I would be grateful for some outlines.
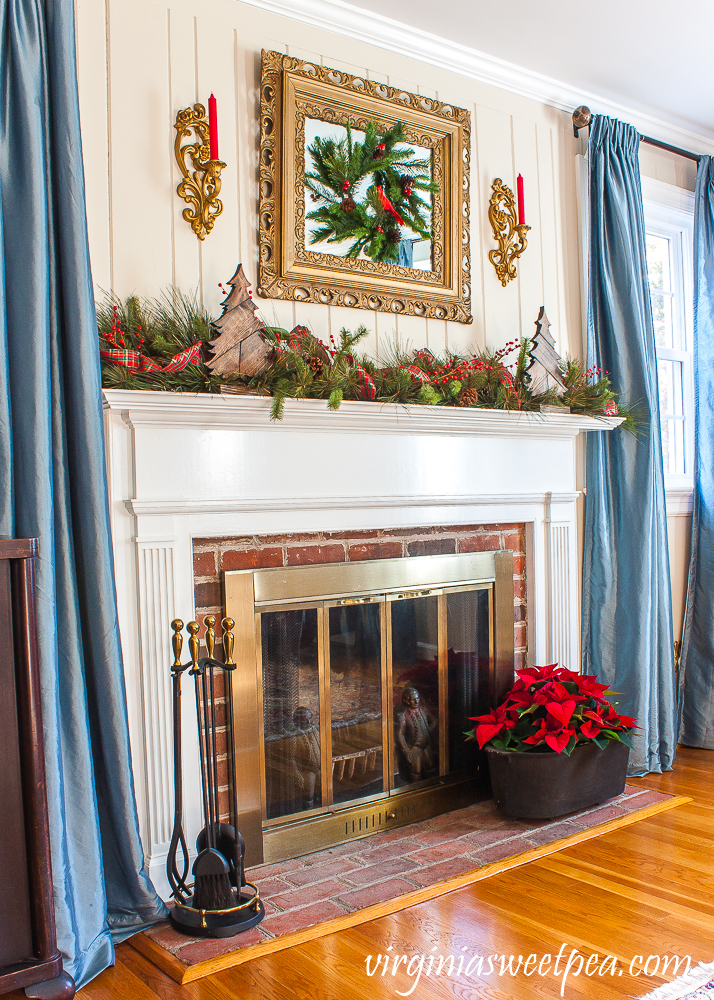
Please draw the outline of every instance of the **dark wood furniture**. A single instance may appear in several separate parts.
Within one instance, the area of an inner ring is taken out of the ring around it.
[[[37,539],[0,540],[0,897],[0,994],[24,987],[28,997],[45,997],[51,1000],[70,1000],[75,994],[75,983],[62,968],[62,959],[57,948],[54,916],[36,626],[35,589],[33,557],[37,554]]]

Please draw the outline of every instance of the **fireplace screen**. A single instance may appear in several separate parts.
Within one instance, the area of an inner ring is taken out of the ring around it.
[[[262,837],[273,846],[264,853],[265,861],[296,852],[296,842],[303,852],[336,839],[334,831],[318,835],[313,825],[326,817],[346,816],[345,833],[351,835],[350,816],[359,816],[355,835],[376,832],[362,826],[386,826],[400,818],[391,803],[425,802],[438,812],[434,791],[472,780],[478,769],[476,747],[463,738],[469,716],[485,712],[496,696],[499,661],[507,683],[513,671],[513,601],[511,556],[510,552],[415,558],[226,574],[227,612],[237,619],[241,610],[245,624],[254,617],[253,668],[257,711],[256,754]],[[230,603],[239,590],[252,602],[252,616]],[[234,703],[250,690],[245,677],[237,676]],[[499,574],[508,584],[497,616]],[[239,724],[234,729],[248,743],[250,736],[247,712],[244,727]],[[293,827],[283,848],[276,846],[287,827]],[[237,758],[245,760],[248,747],[236,747]],[[402,821],[410,814],[401,809]]]

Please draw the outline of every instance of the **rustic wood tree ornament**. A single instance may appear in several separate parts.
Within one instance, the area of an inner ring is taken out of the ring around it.
[[[257,309],[250,295],[250,285],[240,263],[228,283],[232,288],[223,303],[223,314],[214,324],[220,334],[211,343],[213,358],[206,364],[212,371],[223,376],[239,374],[253,377],[262,373],[269,367],[270,347],[261,336],[264,326],[255,314]]]
[[[544,306],[541,306],[538,318],[535,322],[536,328],[536,334],[532,340],[529,355],[531,362],[526,371],[531,377],[531,390],[536,394],[544,393],[550,389],[556,388],[565,389],[562,366],[562,360],[555,349],[555,342],[550,332],[550,322],[547,317]]]

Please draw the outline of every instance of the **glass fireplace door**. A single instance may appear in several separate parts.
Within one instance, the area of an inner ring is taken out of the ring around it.
[[[260,643],[262,659],[263,725],[263,765],[265,816],[269,820],[318,808],[323,804],[322,782],[322,685],[320,679],[320,633],[321,609],[309,608],[269,612],[261,614]]]
[[[383,599],[371,599],[365,602],[347,600],[327,609],[329,668],[329,693],[332,785],[330,802],[337,804],[381,794],[386,790],[384,763],[386,759],[384,700],[383,642],[385,605]]]
[[[443,727],[443,693],[440,689],[439,596],[406,597],[393,594],[389,600],[389,655],[388,669],[390,677],[392,728],[390,752],[391,789],[403,789],[438,777],[441,771],[440,734]]]
[[[493,587],[474,585],[462,588],[377,595],[320,602],[315,605],[265,609],[258,615],[259,659],[262,669],[262,745],[264,820],[273,823],[393,795],[438,784],[474,771],[474,746],[463,739],[468,717],[488,710],[493,664]]]

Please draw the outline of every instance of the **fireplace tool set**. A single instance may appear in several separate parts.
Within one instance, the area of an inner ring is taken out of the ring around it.
[[[199,658],[199,624],[194,621],[188,623],[190,663],[181,664],[183,622],[179,618],[172,621],[174,662],[171,667],[173,682],[174,769],[175,806],[173,830],[167,862],[167,874],[174,902],[169,918],[175,928],[192,936],[229,937],[257,925],[264,918],[264,909],[257,888],[245,880],[244,867],[245,842],[238,829],[236,770],[233,748],[233,701],[231,675],[236,666],[233,660],[233,619],[225,618],[222,622],[223,663],[214,658],[216,617],[205,616],[207,656]],[[204,826],[197,838],[197,855],[192,868],[194,883],[188,883],[189,855],[182,824],[183,802],[181,689],[182,675],[187,669],[194,680],[200,757]],[[216,671],[221,671],[225,695],[227,743],[230,749],[231,811],[234,826],[220,822],[216,719]]]

